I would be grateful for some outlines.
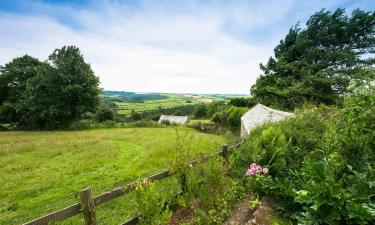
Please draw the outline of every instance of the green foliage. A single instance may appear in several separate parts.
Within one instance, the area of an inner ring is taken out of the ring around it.
[[[99,109],[99,110],[96,115],[96,121],[101,122],[112,120],[114,120],[115,114],[114,116],[114,112],[111,109],[107,108],[103,108]]]
[[[260,204],[261,203],[259,199],[257,198],[256,198],[252,200],[249,200],[249,206],[252,210],[253,209],[257,208]]]
[[[261,63],[260,67],[264,73],[251,88],[251,92],[254,97],[264,104],[280,108],[291,109],[302,105],[306,102],[321,103],[329,105],[340,104],[342,97],[352,79],[359,79],[363,74],[363,69],[370,68],[374,63],[373,55],[375,39],[375,12],[365,12],[357,9],[352,12],[351,17],[348,17],[343,9],[338,9],[334,12],[322,10],[312,15],[306,24],[306,28],[301,29],[298,24],[290,29],[286,36],[274,50],[275,58],[271,57],[265,66]]]
[[[226,115],[226,117],[228,126],[230,127],[232,131],[238,131],[241,124],[241,119],[242,115],[246,113],[248,110],[248,108],[244,107],[239,107],[231,106],[230,108],[226,110],[227,117]]]
[[[167,223],[172,214],[168,207],[169,203],[169,199],[165,198],[167,197],[155,189],[155,183],[146,181],[138,180],[136,190],[136,206],[138,210],[140,217],[140,225],[162,225]]]
[[[256,105],[257,103],[257,101],[253,98],[248,98],[250,97],[244,98],[246,97],[239,98],[241,97],[237,97],[233,98],[230,98],[228,104],[228,105],[232,106],[241,107],[246,107],[250,108]]]
[[[207,116],[207,108],[205,104],[201,104],[197,106],[193,112],[193,116],[196,118],[202,118]]]
[[[29,123],[29,117],[28,112],[30,107],[27,92],[26,93],[28,86],[27,81],[34,77],[38,75],[38,69],[44,64],[37,59],[27,55],[21,57],[15,58],[10,62],[0,67],[0,123],[26,124]]]
[[[225,127],[229,128],[232,132],[237,133],[239,132],[239,130],[241,123],[241,119],[242,115],[248,111],[248,108],[244,107],[229,106],[231,107],[224,109],[213,114],[211,118],[212,122],[214,122],[215,123],[217,127]]]
[[[210,103],[206,103],[206,105],[207,113],[206,118],[211,118],[215,113],[220,112],[224,110],[225,110],[226,106],[224,101],[214,101]]]
[[[373,121],[375,121],[375,88],[370,85],[365,85],[346,95],[344,101],[343,109],[339,110],[330,109],[323,106],[317,109],[311,108],[305,108],[297,112],[296,117],[277,123],[266,124],[253,130],[243,145],[238,150],[233,157],[233,173],[239,176],[244,176],[248,165],[253,162],[269,167],[271,177],[259,177],[248,179],[258,193],[272,196],[284,214],[300,224],[372,224],[375,220],[374,200],[375,163],[375,129]]]
[[[83,118],[84,114],[88,112],[95,112],[99,102],[99,91],[98,87],[99,81],[91,69],[90,65],[85,62],[78,48],[71,46],[64,46],[63,48],[55,50],[49,57],[47,62],[41,63],[36,59],[26,56],[15,59],[1,68],[0,78],[2,85],[1,90],[0,121],[7,123],[13,123],[22,128],[29,129],[46,129],[65,128],[70,126],[73,122]]]
[[[180,110],[176,110],[173,115],[178,116],[183,116],[183,112]]]
[[[221,160],[215,159],[211,159],[203,163],[198,165],[187,172],[187,181],[188,191],[183,197],[182,195],[183,202],[189,202],[191,208],[194,213],[194,217],[190,224],[222,224],[225,218],[230,215],[232,205],[244,196],[245,191],[241,185],[232,179],[224,175],[226,171],[226,169]]]
[[[257,127],[251,131],[246,140],[233,154],[233,173],[240,177],[244,175],[249,165],[254,161],[262,166],[271,168],[271,174],[282,173],[291,169],[300,168],[303,158],[318,147],[324,134],[326,117],[334,112],[334,109],[326,108],[322,107],[318,109],[311,108],[307,106],[303,108],[297,113],[295,117],[276,123],[270,123]]]
[[[133,92],[117,91],[103,91],[102,95],[103,95],[104,98],[113,100],[119,102],[127,102],[138,103],[142,103],[145,101],[155,100],[159,100],[168,99],[168,96],[156,93],[147,93],[138,94]]]

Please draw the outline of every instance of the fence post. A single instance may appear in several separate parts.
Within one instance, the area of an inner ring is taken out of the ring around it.
[[[226,144],[222,146],[222,155],[225,162],[226,163],[228,163],[228,145]]]
[[[91,189],[89,188],[80,191],[80,197],[81,207],[83,207],[83,214],[85,222],[85,225],[95,225],[97,224],[96,219],[96,217],[94,209],[94,203],[92,197]]]
[[[181,189],[183,194],[187,192],[187,180],[186,173],[182,173],[181,176]]]

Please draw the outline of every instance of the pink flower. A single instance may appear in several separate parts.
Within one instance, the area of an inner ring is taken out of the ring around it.
[[[262,168],[260,165],[255,164],[257,163],[252,163],[246,173],[246,176],[252,176],[256,174],[261,174],[265,176],[267,176],[269,172],[270,171],[266,168]]]

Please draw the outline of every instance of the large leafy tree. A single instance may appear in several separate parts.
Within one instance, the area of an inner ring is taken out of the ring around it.
[[[266,65],[259,64],[264,73],[251,88],[252,95],[265,104],[286,109],[293,109],[307,101],[315,103],[334,104],[340,103],[342,98],[351,79],[360,79],[363,70],[372,66],[375,61],[373,55],[375,51],[375,12],[366,12],[358,9],[353,11],[350,17],[346,15],[344,9],[338,9],[334,12],[323,10],[312,15],[306,24],[306,28],[302,29],[298,24],[290,29],[284,40],[281,40],[274,50],[275,56],[270,58]]]
[[[38,74],[38,68],[43,64],[39,60],[30,56],[26,55],[21,57],[15,58],[10,62],[4,66],[0,66],[0,123],[24,123],[27,118],[28,105],[26,103],[27,96],[26,94],[27,84],[28,80],[34,77]]]
[[[29,73],[30,67],[16,64],[14,66],[14,61],[2,67],[2,71],[9,71],[9,68],[17,66],[17,72],[22,71],[23,74],[29,74],[21,89],[17,87],[17,95],[12,92],[6,91],[4,102],[0,106],[0,111],[4,122],[14,123],[20,127],[28,129],[52,129],[70,126],[72,122],[80,119],[87,112],[92,112],[96,111],[99,101],[99,80],[94,74],[89,64],[86,63],[78,48],[73,46],[65,46],[60,49],[56,49],[45,63],[40,63],[33,67],[34,74]],[[4,103],[12,102],[22,101],[23,111],[8,109]],[[0,78],[11,77],[15,77],[16,73],[11,71],[8,75],[3,72],[0,74]],[[9,83],[0,89],[6,90],[11,89]],[[8,115],[14,114],[20,115],[10,120]],[[1,108],[7,108],[1,112]],[[9,121],[4,121],[7,117]],[[9,101],[13,99],[17,101]]]

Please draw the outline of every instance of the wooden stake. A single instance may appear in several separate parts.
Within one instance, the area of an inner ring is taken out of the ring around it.
[[[222,155],[225,162],[226,163],[228,163],[228,145],[226,144],[227,145],[223,145],[222,148]]]
[[[92,197],[91,189],[89,188],[85,189],[80,192],[80,199],[81,205],[83,209],[83,214],[85,222],[85,225],[95,225],[97,224],[96,219],[96,217],[94,209],[94,203]]]

